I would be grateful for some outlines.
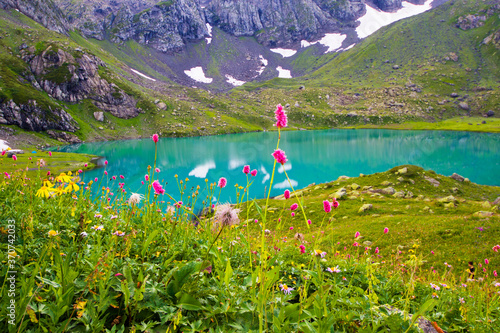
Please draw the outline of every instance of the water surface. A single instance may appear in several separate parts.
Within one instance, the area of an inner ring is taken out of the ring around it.
[[[342,175],[355,177],[361,173],[366,174],[385,171],[395,166],[406,164],[414,164],[447,176],[455,172],[479,184],[500,186],[500,134],[444,131],[401,131],[373,129],[353,130],[296,131],[282,133],[280,148],[286,152],[289,161],[285,167],[294,187],[301,188],[311,184],[331,181]],[[269,185],[274,160],[271,154],[276,147],[277,131],[216,136],[180,138],[160,138],[158,145],[157,167],[161,170],[159,177],[162,182],[169,182],[165,186],[168,193],[178,200],[179,191],[173,175],[178,174],[180,179],[189,178],[189,186],[201,185],[204,189],[205,178],[214,183],[221,177],[227,177],[228,185],[221,197],[222,201],[235,201],[234,184],[246,185],[246,177],[241,170],[246,164],[259,171],[250,190],[251,197],[264,197]],[[150,139],[87,143],[62,147],[62,151],[94,154],[104,156],[109,162],[106,168],[109,178],[113,175],[125,177],[127,192],[143,192],[145,188],[141,184],[148,167],[154,163],[154,142]],[[289,186],[281,167],[276,173],[271,195],[279,195]],[[103,176],[103,169],[99,168],[85,173],[85,180]],[[117,187],[120,179],[109,182],[110,187]]]

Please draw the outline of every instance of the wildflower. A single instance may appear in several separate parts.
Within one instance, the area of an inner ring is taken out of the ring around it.
[[[46,165],[46,164],[45,160],[41,159],[38,159],[36,164],[37,164],[38,167],[45,167]]]
[[[281,289],[282,292],[283,290],[284,294],[291,294],[291,290],[292,291],[295,289],[290,287],[289,287],[285,284],[281,284],[279,285]]]
[[[75,192],[79,190],[79,186],[77,184],[72,181],[70,181],[68,185],[65,189],[66,192],[76,191]]]
[[[294,217],[295,216],[295,212],[292,212],[291,215],[291,217]]]
[[[97,212],[94,216],[96,218],[101,218],[102,216],[103,215]]]
[[[222,176],[219,180],[218,185],[221,189],[225,187],[227,184],[227,179],[223,177]]]
[[[48,153],[50,157],[52,156],[52,152],[50,150]]]
[[[149,175],[145,175],[145,181],[149,181]]]
[[[432,283],[430,283],[431,288],[437,291],[441,290],[440,289],[440,287]]]
[[[159,141],[159,137],[158,134],[153,134],[152,136],[152,140],[153,140],[155,144]]]
[[[489,260],[487,259],[484,260],[484,261],[487,266],[489,264]]]
[[[333,208],[337,209],[336,208],[339,206],[339,202],[335,199],[337,198],[334,198],[332,204]]]
[[[87,167],[89,165],[86,163],[85,162],[84,167]]]
[[[175,203],[175,207],[177,208],[181,208],[181,207],[183,204],[183,202],[181,201],[179,201]]]
[[[376,247],[375,252],[375,254],[378,254],[379,253],[379,249],[380,248]]]
[[[103,225],[99,225],[99,226],[96,225],[92,227],[92,229],[97,230],[104,231],[104,227]]]
[[[289,199],[290,197],[290,192],[288,189],[284,191],[284,197],[285,199]]]
[[[361,246],[360,245],[358,242],[354,242],[352,246],[357,247]]]
[[[304,245],[300,245],[299,247],[300,249],[300,251],[303,255],[305,252],[305,246]]]
[[[328,200],[324,200],[323,203],[323,207],[325,212],[327,213],[331,212],[331,207],[332,207],[329,201]]]
[[[257,170],[255,169],[251,171],[251,175],[255,177],[257,174]]]
[[[467,288],[467,284],[462,284],[462,287]]]
[[[279,129],[282,128],[287,127],[287,116],[285,111],[283,111],[283,106],[280,104],[278,104],[275,111],[275,116],[276,122],[275,126],[279,128]]]
[[[5,155],[6,151],[7,150],[3,150],[1,154],[3,157]]]
[[[386,234],[390,231],[389,230],[386,226],[386,228],[384,228],[384,234]]]
[[[160,173],[160,169],[159,168],[155,168],[155,172],[158,173]]]
[[[12,155],[12,159],[15,161],[17,161],[17,157],[14,153],[14,155]]]
[[[434,251],[431,251],[431,254],[434,254]]]
[[[449,288],[446,284],[440,283],[440,285],[444,288]]]
[[[153,185],[154,190],[156,195],[164,194],[165,192],[165,191],[162,186],[158,181],[159,180],[155,180],[152,185]]]
[[[48,232],[48,234],[50,237],[54,237],[58,235],[59,233],[57,231],[51,230]]]
[[[438,298],[440,297],[436,294],[438,293],[432,293],[432,298]]]
[[[494,250],[492,251],[498,252],[499,249],[500,251],[500,245],[495,245],[492,249]]]
[[[114,232],[113,235],[120,236],[118,237],[122,237],[126,234],[123,232],[118,230]]]
[[[106,159],[104,162],[105,165],[108,165],[108,161]]]
[[[119,273],[117,273],[113,276],[123,276],[123,274]]]
[[[319,257],[323,258],[325,257],[327,253],[320,250],[316,250],[318,249],[314,250],[313,254],[316,256],[321,256]]]
[[[303,241],[304,239],[304,235],[301,233],[297,233],[294,235],[294,239],[298,240],[299,241]]]
[[[4,172],[5,178],[10,179],[11,177],[9,173],[8,172]]]
[[[360,233],[358,232],[356,232],[354,237],[356,238],[360,237]]]
[[[295,210],[298,208],[298,204],[296,203],[295,203],[291,205],[290,210],[294,211]]]
[[[241,209],[233,209],[230,204],[224,204],[216,207],[215,213],[214,217],[215,217],[214,227],[221,226],[230,226],[234,225],[239,224],[240,220],[238,215]]]
[[[459,302],[463,304],[465,303],[465,302],[464,298],[460,297],[459,298]]]
[[[278,163],[282,164],[282,165],[287,162],[287,158],[285,153],[283,150],[279,149],[276,149],[272,155]]]
[[[249,165],[245,165],[243,169],[243,173],[247,174],[250,173],[250,167]]]
[[[495,286],[496,287],[500,287],[500,283],[495,283],[494,287]]]
[[[141,194],[136,193],[132,193],[128,200],[128,203],[131,204],[135,204],[135,205],[139,204],[143,197]]]
[[[495,270],[494,269],[493,274],[496,278],[498,275],[497,276],[497,271]]]
[[[345,281],[347,280],[346,277],[342,277],[342,280]]]
[[[340,273],[341,271],[338,266],[337,264],[337,266],[332,269],[332,268],[329,267],[325,270],[331,273]]]
[[[265,229],[264,233],[265,231],[265,235],[266,233],[267,235],[271,233],[272,232],[268,229]]]
[[[294,229],[292,225],[289,229],[292,230]]]
[[[168,215],[169,214],[171,215],[175,214],[175,208],[172,206],[168,206],[166,211]]]
[[[86,237],[89,235],[84,231],[80,233],[80,236],[85,237]]]

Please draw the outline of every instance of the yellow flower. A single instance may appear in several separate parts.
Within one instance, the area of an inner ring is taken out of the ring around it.
[[[49,236],[53,237],[58,235],[60,233],[56,232],[58,231],[50,230],[48,233]]]
[[[71,181],[71,177],[68,175],[71,175],[71,171],[70,173],[69,171],[67,176],[65,173],[61,173],[57,178],[56,176],[56,181],[61,182],[69,182]]]
[[[44,180],[43,183],[43,185],[50,188],[54,187],[54,185],[49,181],[48,180]]]
[[[50,188],[46,186],[43,186],[37,191],[36,196],[41,197],[43,197],[48,198],[50,196],[51,192],[50,191],[49,192]]]
[[[70,181],[68,185],[65,189],[65,191],[69,193],[70,192],[74,190],[75,192],[79,190],[79,186],[75,183],[71,181]]]

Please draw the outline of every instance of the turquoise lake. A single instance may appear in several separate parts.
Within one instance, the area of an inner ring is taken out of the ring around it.
[[[476,183],[500,186],[500,134],[442,131],[405,131],[364,129],[355,130],[290,131],[282,133],[280,148],[286,152],[289,162],[285,164],[286,170],[295,188],[301,188],[310,184],[332,181],[343,175],[355,177],[361,173],[368,174],[385,171],[395,166],[406,164],[413,164],[449,176],[455,172]],[[222,192],[221,201],[236,202],[234,184],[246,185],[246,177],[241,171],[246,164],[259,171],[249,192],[251,197],[263,198],[269,186],[274,160],[271,155],[276,147],[278,132],[261,132],[216,136],[180,138],[160,138],[158,145],[157,167],[161,170],[159,178],[167,192],[176,199],[181,199],[174,175],[179,175],[179,179],[189,178],[188,188],[198,185],[205,189],[205,178],[214,183],[221,177],[227,178],[229,184]],[[123,174],[127,192],[144,193],[145,189],[141,183],[149,165],[153,166],[155,153],[153,140],[147,139],[87,143],[62,147],[60,151],[95,154],[104,157],[109,163],[106,168],[108,172],[108,187],[116,189],[122,180],[118,177]],[[280,195],[289,186],[281,167],[276,173],[271,195]],[[84,180],[103,177],[103,168],[98,168],[84,173]],[[118,176],[115,181],[109,179],[114,175]]]

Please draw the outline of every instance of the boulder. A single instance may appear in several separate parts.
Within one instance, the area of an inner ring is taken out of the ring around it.
[[[487,209],[491,209],[492,205],[487,201],[485,201],[481,204],[482,208]]]
[[[398,173],[401,174],[406,174],[408,172],[408,168],[406,167],[403,168],[398,170]]]
[[[361,186],[355,183],[354,182],[351,186],[351,189],[354,190],[358,190],[360,187]]]
[[[8,158],[11,158],[13,155],[24,154],[24,151],[19,149],[12,149],[8,151],[7,150],[7,154],[6,152]]]
[[[444,207],[447,208],[455,208],[455,204],[452,202],[444,204]]]
[[[498,197],[493,201],[493,205],[499,205],[500,203],[500,197]]]
[[[490,217],[494,215],[494,213],[493,212],[483,211],[479,211],[475,213],[474,212],[473,216],[478,217]]]
[[[451,195],[450,196],[439,199],[438,202],[443,203],[448,203],[453,202],[453,203],[457,201],[455,197]]]
[[[338,181],[343,180],[347,180],[351,178],[347,176],[339,176],[337,180],[340,180]]]
[[[396,193],[395,189],[391,187],[388,187],[381,190],[381,191],[383,194],[392,195]]]
[[[433,186],[438,187],[440,184],[440,182],[433,178],[432,177],[424,176],[424,179],[430,182]]]
[[[380,184],[383,186],[390,186],[394,184],[388,181],[385,181]]]
[[[494,111],[490,110],[489,110],[486,115],[488,117],[493,117],[495,115]]]
[[[362,213],[372,209],[373,208],[372,204],[365,204],[359,208],[358,213]]]
[[[347,190],[344,188],[342,188],[338,190],[334,195],[335,198],[337,199],[341,199],[347,195]]]
[[[398,198],[404,198],[405,196],[405,195],[404,191],[399,191],[395,193],[394,192],[393,197]]]
[[[465,102],[460,102],[459,105],[460,108],[464,110],[469,111],[470,109],[469,105]]]
[[[452,176],[449,177],[451,178],[458,181],[463,182],[465,178],[462,176],[455,173],[453,173]]]
[[[406,199],[410,199],[413,198],[414,194],[410,191],[408,191],[405,196]]]
[[[94,112],[93,115],[96,120],[102,122],[104,122],[104,113],[101,111],[97,111],[99,112]]]
[[[397,179],[399,182],[403,182],[406,180],[402,177],[398,177]]]

